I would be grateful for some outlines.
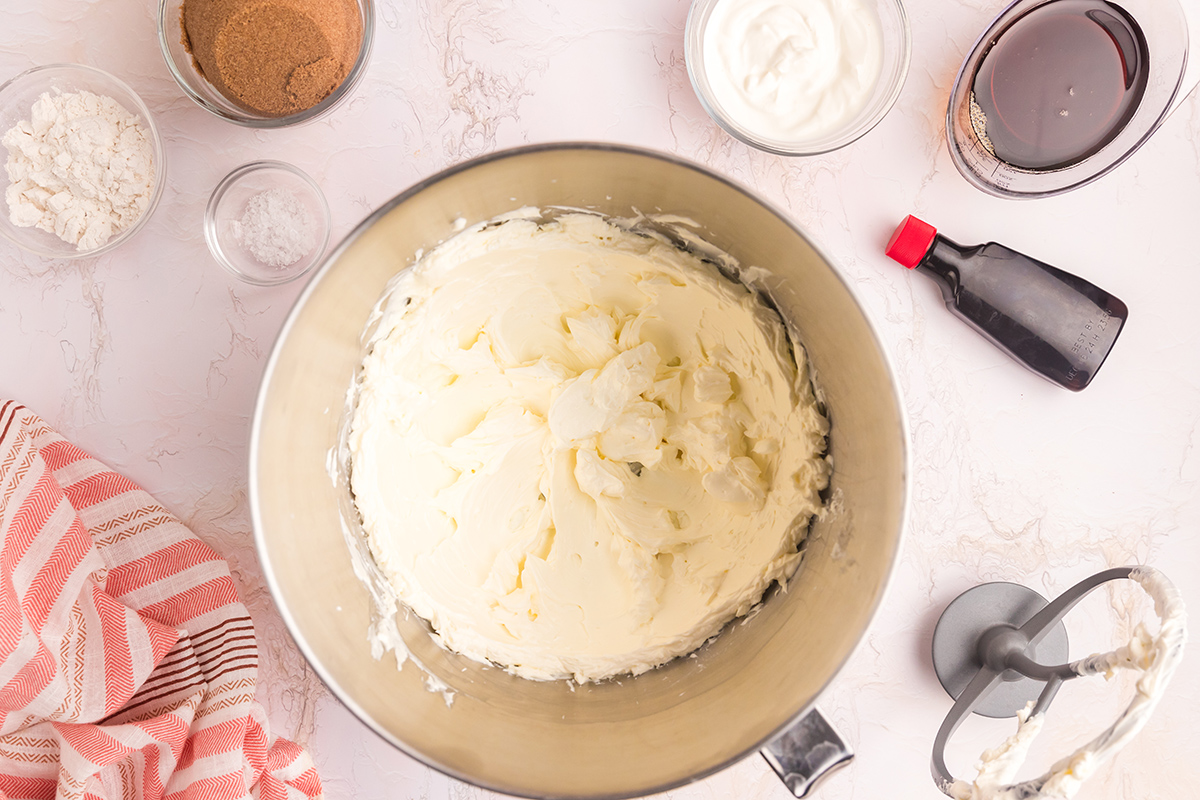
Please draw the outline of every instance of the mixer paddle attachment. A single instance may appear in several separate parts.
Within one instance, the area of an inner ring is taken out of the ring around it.
[[[939,680],[955,702],[935,737],[931,765],[934,781],[945,794],[959,800],[1070,798],[1102,762],[1117,752],[1144,726],[1181,659],[1186,639],[1186,614],[1180,594],[1159,570],[1141,566],[1109,569],[1085,579],[1049,603],[1033,590],[1013,583],[989,583],[972,588],[951,602],[939,619],[933,637],[933,662]],[[1044,714],[1065,679],[1101,674],[1108,677],[1121,668],[1141,671],[1134,698],[1113,725],[1072,754],[1056,762],[1045,775],[1020,783],[1011,783],[1044,721]],[[1062,619],[1082,598],[1101,585],[1121,578],[1136,582],[1153,599],[1160,630],[1153,636],[1139,623],[1129,643],[1111,652],[1066,663],[1068,642]],[[952,777],[945,763],[945,749],[950,738],[971,712],[992,717],[1018,716],[1018,731],[1001,746],[983,753],[978,776],[972,784]]]

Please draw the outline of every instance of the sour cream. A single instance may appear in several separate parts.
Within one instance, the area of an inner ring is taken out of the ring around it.
[[[759,137],[783,143],[817,141],[845,126],[866,106],[882,71],[882,29],[877,13],[866,0],[717,0],[703,32],[703,65],[714,101],[732,122]]]

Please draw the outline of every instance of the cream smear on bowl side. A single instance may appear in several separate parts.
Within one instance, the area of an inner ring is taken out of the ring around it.
[[[843,127],[863,109],[871,96],[882,69],[882,31],[878,16],[867,0],[720,0],[714,7],[704,30],[703,63],[713,98],[731,120],[757,136],[781,142],[797,142],[817,139]]]
[[[595,214],[566,213],[547,223],[517,216],[472,227],[421,256],[416,265],[395,278],[376,321],[358,385],[347,443],[353,496],[374,561],[400,601],[429,622],[443,646],[477,660],[495,663],[524,678],[587,681],[643,672],[696,648],[733,618],[749,611],[773,582],[785,582],[800,561],[799,545],[828,483],[827,422],[818,409],[801,348],[792,348],[781,318],[757,294],[661,238],[632,233]]]

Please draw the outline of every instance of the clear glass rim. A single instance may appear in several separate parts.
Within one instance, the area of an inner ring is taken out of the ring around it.
[[[135,109],[126,109],[140,116],[151,138],[154,159],[155,181],[147,207],[131,225],[113,235],[101,246],[85,251],[60,251],[45,249],[13,235],[7,224],[0,226],[0,235],[25,251],[44,258],[70,260],[95,257],[111,251],[142,229],[158,206],[165,188],[167,167],[165,149],[159,130],[147,105],[138,93],[122,80],[102,69],[87,65],[61,62],[31,67],[0,85],[0,98],[29,79],[45,73],[60,72],[82,72],[114,85],[134,103]]]
[[[374,43],[375,21],[375,0],[357,0],[362,10],[362,43],[357,57],[343,82],[318,104],[297,113],[280,117],[252,116],[252,112],[244,111],[237,112],[218,106],[192,89],[184,72],[191,66],[178,64],[172,56],[168,33],[170,26],[167,20],[167,11],[170,0],[159,0],[157,19],[158,35],[161,53],[175,82],[189,99],[216,117],[241,126],[259,129],[271,129],[301,125],[321,118],[342,104],[359,84],[369,62]],[[201,76],[195,75],[197,79],[204,80]]]
[[[232,170],[218,183],[211,194],[205,209],[203,231],[208,248],[216,261],[227,271],[240,280],[258,286],[273,286],[290,282],[312,271],[325,257],[331,235],[331,212],[323,191],[313,178],[304,171],[290,163],[274,160],[257,160],[240,165]],[[300,179],[309,186],[317,200],[323,216],[320,221],[321,233],[312,262],[303,269],[293,272],[284,272],[279,278],[273,279],[260,278],[242,271],[230,259],[220,241],[216,215],[220,202],[231,188],[240,180],[250,174],[274,170],[286,172]]]
[[[823,138],[812,142],[786,142],[760,136],[738,125],[722,110],[709,91],[706,72],[703,62],[703,39],[704,27],[713,8],[720,0],[695,0],[690,6],[685,26],[685,63],[690,83],[700,104],[717,125],[732,137],[754,148],[777,155],[793,157],[815,156],[838,150],[860,139],[881,123],[896,103],[906,81],[911,61],[912,38],[910,22],[901,0],[877,0],[876,5],[885,5],[895,10],[901,33],[899,44],[900,56],[893,72],[892,83],[878,101],[875,110],[868,116],[856,119],[836,136]]]

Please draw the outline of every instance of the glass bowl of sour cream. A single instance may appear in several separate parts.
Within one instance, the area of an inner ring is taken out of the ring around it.
[[[690,79],[704,109],[727,133],[756,148],[781,155],[800,156],[822,154],[851,144],[878,124],[893,106],[903,86],[910,62],[911,37],[908,19],[900,0],[696,0],[690,8],[685,35],[685,58]]]

